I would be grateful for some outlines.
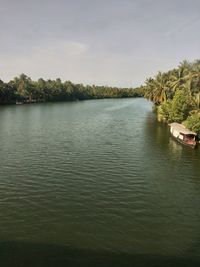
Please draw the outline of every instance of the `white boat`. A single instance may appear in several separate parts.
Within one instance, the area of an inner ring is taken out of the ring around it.
[[[177,123],[176,124],[175,122],[170,124],[170,131],[172,135],[176,138],[176,140],[185,145],[189,146],[193,148],[195,148],[197,144],[196,138],[197,134],[196,133],[191,131],[187,129],[184,125]]]

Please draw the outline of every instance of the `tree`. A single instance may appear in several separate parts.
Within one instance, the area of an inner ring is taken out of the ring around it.
[[[200,132],[200,111],[199,111],[195,113],[191,115],[190,115],[184,123],[185,126],[189,129],[199,134]]]
[[[169,100],[165,102],[162,102],[160,106],[159,106],[157,110],[158,116],[159,121],[169,121],[170,119],[170,115],[172,107],[172,102],[173,101]]]
[[[168,83],[169,87],[175,92],[177,91],[175,90],[182,89],[186,79],[187,79],[186,74],[188,74],[188,70],[184,67],[186,66],[179,66],[181,67],[176,70],[174,70],[174,72],[170,77],[170,79]]]
[[[188,92],[187,90],[177,90],[175,94],[173,99],[171,103],[171,108],[169,112],[169,121],[177,122],[181,122],[185,120],[188,116],[191,109],[192,110],[194,107],[194,101],[191,96]]]

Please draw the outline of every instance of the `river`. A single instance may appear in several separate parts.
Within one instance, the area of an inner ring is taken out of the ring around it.
[[[200,266],[200,149],[194,150],[179,144],[170,137],[168,126],[157,121],[152,111],[152,104],[144,99],[107,99],[59,103],[51,103],[0,107],[0,260],[1,266],[131,266],[172,266]]]

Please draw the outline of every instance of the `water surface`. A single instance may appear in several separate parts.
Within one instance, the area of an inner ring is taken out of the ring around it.
[[[166,266],[187,266],[199,266],[200,256],[200,152],[180,145],[170,137],[168,126],[157,122],[151,108],[151,104],[143,99],[109,99],[67,103],[55,103],[0,107],[0,217],[0,262],[7,266],[30,266],[66,266],[66,262],[71,266],[79,266],[81,262],[88,266],[119,266],[128,266],[133,263],[145,266]],[[60,265],[54,262],[56,257],[61,260]],[[27,257],[36,259],[28,262]],[[78,263],[76,257],[82,259]],[[93,263],[90,259],[97,259]]]

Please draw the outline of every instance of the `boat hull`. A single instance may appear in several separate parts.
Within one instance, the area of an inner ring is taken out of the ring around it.
[[[197,139],[196,141],[197,136],[195,132],[190,131],[189,129],[185,128],[185,126],[181,124],[175,122],[170,124],[170,132],[173,137],[180,143],[184,145],[188,146],[192,148],[195,148],[197,145]]]
[[[194,144],[189,144],[185,142],[177,137],[175,137],[172,133],[171,135],[173,138],[175,140],[179,143],[186,146],[190,147],[194,149],[197,148],[197,143],[195,140]]]

